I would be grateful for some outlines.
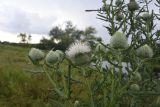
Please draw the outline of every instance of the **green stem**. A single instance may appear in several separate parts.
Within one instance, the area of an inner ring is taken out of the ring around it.
[[[90,97],[91,107],[95,107],[94,102],[93,94],[92,91],[91,87],[91,83],[86,79],[88,89],[90,93]]]
[[[70,99],[71,97],[71,65],[68,65],[68,89],[67,98]]]
[[[114,107],[115,101],[115,93],[116,95],[115,88],[115,79],[114,70],[114,66],[112,66],[111,69],[111,74],[112,80],[111,89],[111,93],[110,106],[108,107]]]
[[[107,100],[106,95],[107,97],[107,92],[106,88],[103,89],[104,99],[104,107],[108,106],[105,104],[107,104]]]
[[[85,77],[84,76],[85,80],[85,85],[86,83],[90,96],[89,94],[91,107],[95,107],[94,100],[93,91],[92,93],[91,85],[90,81]],[[86,70],[82,69],[84,74],[85,76],[85,71]]]
[[[57,86],[51,77],[49,73],[45,70],[44,66],[42,66],[43,71],[45,72],[49,80],[55,89],[54,89],[58,94],[59,95],[64,98],[64,96],[62,92],[58,89],[57,90]]]

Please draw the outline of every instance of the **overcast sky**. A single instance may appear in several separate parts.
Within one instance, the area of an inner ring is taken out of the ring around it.
[[[107,32],[103,25],[105,25],[103,21],[96,19],[97,13],[95,12],[85,12],[86,9],[99,9],[102,5],[102,0],[0,0],[0,41],[20,42],[19,41],[21,40],[16,36],[20,33],[24,32],[32,35],[32,43],[38,43],[39,41],[42,37],[43,36],[47,37],[49,31],[53,26],[60,25],[66,21],[71,20],[75,26],[76,24],[79,29],[83,29],[88,26],[92,26],[96,28],[98,32],[97,35],[98,36],[102,37],[104,41],[109,41],[109,37],[107,36]],[[155,8],[154,4],[150,7]],[[154,10],[158,11],[158,8]]]
[[[102,4],[100,0],[0,0],[0,40],[2,41],[19,42],[19,40],[17,37],[18,33],[25,32],[30,34],[33,36],[32,41],[32,43],[37,43],[42,37],[47,35],[49,31],[52,27],[57,25],[60,24],[60,25],[66,21],[71,20],[75,26],[76,24],[79,29],[83,29],[88,26],[92,26],[96,28],[98,32],[97,35],[102,37],[106,39],[104,35],[105,35],[106,31],[102,26],[103,26],[103,22],[100,20],[96,19],[96,12],[91,12],[87,13],[86,14],[85,9],[96,9],[101,8]]]

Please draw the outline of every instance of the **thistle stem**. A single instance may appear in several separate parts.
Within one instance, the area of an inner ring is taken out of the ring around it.
[[[58,89],[57,90],[57,86],[55,82],[55,80],[54,82],[50,75],[45,69],[43,65],[42,67],[43,71],[44,71],[48,78],[51,83],[55,89],[54,89],[58,95],[59,95],[64,98],[64,96],[62,92]]]
[[[70,99],[71,97],[71,65],[68,65],[68,89],[67,98]]]

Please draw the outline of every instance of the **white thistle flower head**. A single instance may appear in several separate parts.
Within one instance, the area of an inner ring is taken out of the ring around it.
[[[67,51],[66,52],[67,57],[69,58],[74,65],[82,65],[88,63],[90,60],[89,54],[91,51],[91,49],[88,43],[86,42],[84,42],[78,41],[70,45]]]
[[[39,62],[40,61],[44,58],[45,55],[44,52],[43,52],[40,50],[35,48],[31,48],[30,52],[29,50],[29,55],[28,55],[32,62],[35,63]]]
[[[152,58],[153,56],[153,51],[151,47],[146,44],[145,45],[140,47],[141,48],[136,49],[138,50],[136,51],[138,56],[144,58]]]
[[[118,32],[115,32],[110,41],[111,48],[112,47],[116,49],[124,49],[128,47],[128,42],[126,36],[125,37],[124,33],[120,32],[116,31]]]
[[[46,56],[45,60],[47,65],[52,65],[56,63],[58,61],[59,55],[57,52],[51,50],[50,52],[49,50],[49,52]]]

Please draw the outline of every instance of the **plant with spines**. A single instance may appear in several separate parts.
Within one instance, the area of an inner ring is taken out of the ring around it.
[[[110,36],[111,38],[108,44],[98,41],[91,47],[87,41],[77,41],[69,46],[65,53],[58,51],[49,51],[45,58],[44,64],[42,60],[45,56],[41,55],[40,59],[35,61],[41,61],[41,63],[38,63],[46,74],[53,86],[55,94],[58,94],[61,99],[57,101],[68,107],[122,107],[120,106],[127,107],[143,107],[158,106],[160,92],[158,86],[159,82],[157,74],[154,70],[154,63],[160,61],[160,56],[158,44],[158,39],[160,41],[159,30],[155,30],[156,26],[154,22],[160,19],[158,14],[153,11],[149,11],[149,4],[153,1],[141,0],[131,0],[127,3],[123,0],[102,0],[103,4],[102,8],[98,12],[98,18],[106,22],[106,26],[104,26],[108,32],[107,36]],[[67,61],[67,69],[62,69],[61,64],[65,61]],[[33,63],[35,59],[33,54],[31,54],[33,50],[32,48],[29,55]],[[80,90],[80,92],[75,91],[74,87],[78,87]],[[51,68],[54,72],[49,73],[48,68]],[[159,6],[160,2],[157,0],[156,6]],[[55,77],[51,77],[51,73],[53,73]],[[84,94],[86,95],[84,99]],[[57,79],[60,78],[60,81]],[[62,101],[63,99],[64,103]]]

